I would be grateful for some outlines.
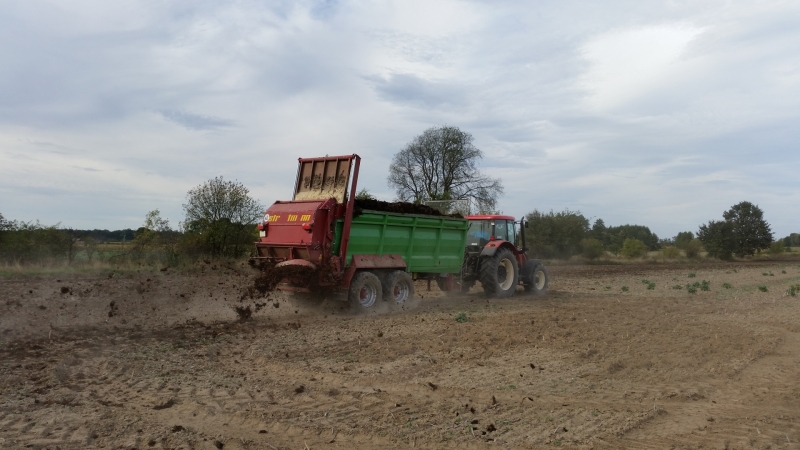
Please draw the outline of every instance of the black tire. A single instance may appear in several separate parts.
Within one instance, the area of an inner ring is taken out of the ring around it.
[[[543,295],[546,293],[549,283],[549,275],[546,268],[538,261],[531,260],[526,263],[522,273],[522,282],[526,293],[536,295]]]
[[[373,273],[367,271],[363,271],[357,273],[353,278],[350,284],[348,295],[349,301],[355,306],[363,308],[372,308],[382,302],[382,286],[379,278]]]
[[[480,280],[485,293],[490,296],[501,298],[508,297],[514,294],[519,280],[519,267],[513,252],[504,248],[497,250],[493,256],[484,258],[481,262],[480,273]]]
[[[383,280],[383,297],[386,301],[398,304],[402,304],[414,297],[414,283],[411,275],[404,271],[396,270],[389,273]]]

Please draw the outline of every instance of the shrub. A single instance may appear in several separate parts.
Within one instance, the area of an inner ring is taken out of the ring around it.
[[[641,257],[645,255],[647,251],[647,246],[641,241],[637,239],[631,239],[629,238],[624,241],[622,248],[620,252],[622,255],[628,258],[634,258]]]
[[[698,257],[700,252],[703,248],[702,242],[698,239],[693,239],[687,243],[684,247],[684,252],[688,258],[694,258]]]
[[[722,284],[723,288],[728,289],[732,288],[732,285],[731,284],[726,282]]]
[[[603,245],[598,239],[590,238],[586,238],[581,241],[582,255],[588,259],[593,260],[603,255],[605,252]]]
[[[622,286],[621,290],[624,292],[628,292],[629,291],[629,287],[627,286]]]
[[[681,254],[680,249],[674,246],[670,246],[668,247],[664,247],[661,251],[662,255],[666,258],[673,259],[678,258]]]
[[[691,294],[695,294],[697,291],[697,287],[696,287],[692,285],[687,285],[687,292]]]
[[[468,317],[466,313],[464,312],[459,312],[455,317],[455,321],[460,323],[464,323],[468,321]]]
[[[769,249],[769,253],[774,255],[783,253],[787,250],[783,241],[776,241],[771,244]]]
[[[767,286],[763,285],[759,285],[758,288],[759,291],[764,292],[768,292],[768,290]]]
[[[800,284],[796,284],[789,287],[788,291],[787,289],[787,294],[794,297],[794,295],[795,297],[799,291],[800,293]]]

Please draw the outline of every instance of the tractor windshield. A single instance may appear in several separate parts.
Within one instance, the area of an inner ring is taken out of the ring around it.
[[[467,245],[482,247],[492,238],[500,240],[506,240],[516,245],[516,232],[514,222],[510,220],[494,219],[496,220],[470,220],[470,225],[468,233]]]
[[[473,246],[482,247],[485,243],[489,241],[492,231],[492,223],[487,220],[477,220],[473,221],[471,220],[468,232],[467,243],[468,246]]]

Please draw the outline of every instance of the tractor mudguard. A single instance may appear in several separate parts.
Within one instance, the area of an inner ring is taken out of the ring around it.
[[[495,240],[487,243],[482,250],[480,254],[481,257],[489,256],[488,257],[494,256],[497,250],[501,248],[506,247],[514,251],[514,246],[507,241],[503,240]]]

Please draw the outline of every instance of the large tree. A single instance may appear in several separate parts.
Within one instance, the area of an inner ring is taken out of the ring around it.
[[[547,258],[568,258],[582,251],[582,243],[589,233],[589,220],[578,211],[565,210],[561,212],[552,212],[546,213],[536,210],[526,215],[525,233],[528,246],[533,256]]]
[[[480,212],[495,210],[498,198],[503,192],[503,187],[499,179],[490,177],[479,171],[478,164],[483,157],[481,150],[474,146],[472,135],[455,127],[444,126],[429,128],[420,135],[415,137],[406,147],[395,155],[389,169],[388,184],[394,188],[400,200],[418,203],[429,200],[472,199]]]
[[[226,181],[221,177],[216,177],[187,192],[187,203],[183,205],[186,215],[184,226],[187,232],[198,237],[204,252],[217,256],[241,257],[250,250],[255,240],[255,225],[266,209],[257,201],[249,196],[249,190],[239,182]]]
[[[734,205],[730,210],[723,213],[724,222],[711,221],[706,225],[702,225],[697,234],[710,256],[714,256],[722,258],[729,258],[732,254],[741,257],[752,255],[756,252],[770,247],[773,237],[769,224],[763,219],[763,211],[756,205],[746,201]]]

